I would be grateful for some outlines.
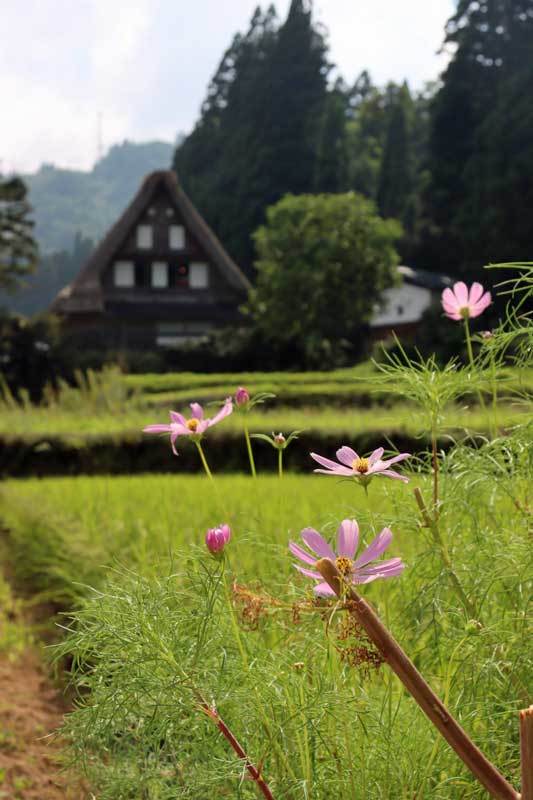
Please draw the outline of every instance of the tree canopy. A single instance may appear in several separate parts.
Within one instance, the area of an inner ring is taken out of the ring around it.
[[[27,189],[23,181],[16,177],[5,179],[0,179],[0,288],[11,290],[18,287],[25,276],[34,271],[37,258],[37,246],[33,234],[34,223],[31,217],[31,207],[27,199]]]
[[[398,257],[394,244],[402,233],[397,221],[380,219],[372,202],[353,192],[343,194],[288,195],[267,210],[267,223],[259,228],[254,237],[258,254],[256,287],[251,293],[250,310],[256,326],[270,346],[281,348],[291,345],[304,354],[307,363],[328,366],[327,360],[344,343],[353,345],[370,319],[384,289],[393,286]]]

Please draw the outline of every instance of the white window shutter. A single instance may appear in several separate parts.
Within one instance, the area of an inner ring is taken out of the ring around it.
[[[118,261],[114,263],[114,286],[122,288],[130,288],[135,286],[135,271],[133,262],[129,261]]]
[[[189,286],[193,289],[203,289],[208,288],[209,284],[208,264],[201,262],[191,262],[189,270]]]
[[[179,225],[169,225],[169,245],[170,249],[175,250],[181,250],[185,248],[185,230],[183,226]]]
[[[169,284],[168,275],[168,263],[157,261],[152,263],[151,268],[151,284],[153,288],[167,288]]]
[[[142,225],[138,225],[136,238],[137,242],[137,247],[140,249],[151,249],[153,246],[153,229],[151,225],[140,224]]]

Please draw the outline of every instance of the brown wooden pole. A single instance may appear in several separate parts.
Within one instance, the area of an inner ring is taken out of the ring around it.
[[[355,616],[381,654],[429,719],[491,796],[500,800],[520,800],[520,795],[472,741],[426,682],[403,650],[389,632],[371,606],[345,581],[333,562],[328,559],[320,559],[314,566],[337,595],[348,602],[350,610]]]
[[[527,709],[520,711],[519,717],[520,721],[520,744],[521,760],[522,800],[533,800],[533,705]]]
[[[254,766],[248,757],[245,751],[229,728],[213,706],[211,706],[202,698],[200,702],[200,707],[215,724],[226,739],[237,755],[244,763],[246,769],[251,777],[255,782],[259,790],[267,800],[275,800],[269,787],[261,774],[261,770]]]

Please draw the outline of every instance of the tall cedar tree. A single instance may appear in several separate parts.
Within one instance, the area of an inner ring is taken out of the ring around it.
[[[522,230],[518,233],[515,215],[522,221],[527,202],[531,213],[533,151],[525,119],[531,119],[531,54],[533,50],[533,0],[460,0],[456,13],[447,23],[445,43],[453,44],[456,52],[443,76],[443,84],[432,105],[429,165],[432,177],[427,199],[434,232],[424,255],[431,268],[463,273],[473,278],[485,262],[516,257],[530,257],[533,250],[533,233],[530,226],[518,224]],[[519,247],[511,239],[518,234],[522,237]]]
[[[390,113],[385,142],[380,174],[377,200],[380,213],[385,217],[394,217],[402,222],[405,227],[409,215],[409,211],[414,185],[412,142],[411,130],[412,130],[413,105],[408,87],[405,83],[399,90],[391,91]]]
[[[34,224],[30,217],[31,207],[27,199],[27,190],[23,181],[16,177],[5,179],[0,177],[0,288],[11,290],[18,288],[25,275],[34,271],[37,257],[37,247],[33,234],[33,228]]]
[[[302,0],[293,0],[285,24],[278,26],[274,9],[270,8],[264,13],[257,9],[245,36],[237,36],[225,55],[210,85],[200,119],[192,133],[176,151],[174,166],[184,186],[232,255],[245,269],[250,270],[253,258],[252,233],[263,220],[266,207],[288,192],[300,193],[314,190],[322,119],[327,95],[327,75],[326,48],[323,35],[313,24],[310,10]]]

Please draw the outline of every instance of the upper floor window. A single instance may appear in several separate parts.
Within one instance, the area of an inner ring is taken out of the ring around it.
[[[193,289],[203,289],[208,288],[209,282],[208,264],[201,262],[194,262],[190,264],[189,273],[189,286]]]
[[[168,264],[165,262],[153,262],[151,266],[151,284],[153,288],[167,288],[169,284],[168,271]]]
[[[169,225],[169,247],[173,250],[179,250],[184,249],[185,245],[185,230],[183,226],[179,225]]]
[[[135,271],[133,262],[129,261],[118,261],[114,263],[114,283],[115,287],[128,288],[135,286]]]
[[[136,235],[137,247],[141,249],[149,249],[153,247],[153,229],[151,225],[142,224],[138,226]]]

